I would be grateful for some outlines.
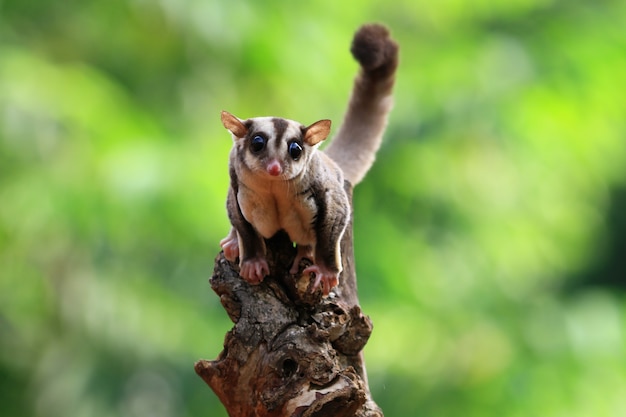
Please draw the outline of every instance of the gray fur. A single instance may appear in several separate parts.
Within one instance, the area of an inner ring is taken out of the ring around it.
[[[229,191],[227,206],[233,229],[221,243],[227,258],[233,262],[239,256],[241,277],[252,283],[259,283],[269,271],[265,257],[265,240],[283,229],[298,246],[298,254],[290,271],[297,274],[300,259],[309,258],[315,263],[301,272],[315,274],[314,287],[321,286],[325,295],[337,284],[341,269],[340,242],[350,216],[349,198],[344,190],[344,178],[354,185],[361,181],[371,166],[381,142],[391,104],[391,95],[397,63],[397,46],[383,26],[365,25],[355,35],[352,47],[353,56],[361,63],[361,71],[355,80],[352,95],[344,121],[335,138],[324,153],[316,149],[320,142],[325,140],[330,130],[330,121],[322,120],[306,127],[295,121],[273,117],[261,117],[241,120],[226,112],[222,112],[222,122],[231,133],[235,142],[230,155],[231,187]],[[302,151],[295,159],[288,149],[295,142]]]

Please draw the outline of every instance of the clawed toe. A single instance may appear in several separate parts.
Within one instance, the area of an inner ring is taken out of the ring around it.
[[[242,262],[240,270],[240,276],[247,282],[251,284],[258,284],[262,282],[265,276],[269,275],[269,267],[266,260],[262,258],[252,258]]]
[[[325,297],[329,295],[331,289],[338,285],[338,273],[329,270],[325,268],[321,268],[316,265],[312,265],[304,269],[303,274],[314,274],[314,280],[312,288],[312,291],[315,291],[316,289],[321,287],[322,293]]]

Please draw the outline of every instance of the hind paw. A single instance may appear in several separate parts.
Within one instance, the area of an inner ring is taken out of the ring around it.
[[[237,235],[233,228],[225,238],[220,241],[220,245],[224,253],[225,258],[231,262],[235,262],[240,255]]]

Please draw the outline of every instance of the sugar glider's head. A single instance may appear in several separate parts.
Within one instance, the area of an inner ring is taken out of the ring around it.
[[[253,172],[273,180],[286,180],[294,178],[304,170],[312,154],[320,143],[327,138],[330,131],[331,120],[321,120],[309,126],[304,126],[295,121],[276,117],[258,117],[245,120],[240,119],[227,112],[223,111],[220,116],[224,127],[231,132],[238,161]]]

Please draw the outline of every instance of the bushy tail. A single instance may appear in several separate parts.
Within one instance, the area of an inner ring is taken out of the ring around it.
[[[355,80],[347,111],[341,127],[325,151],[342,169],[346,179],[355,185],[361,181],[374,162],[376,153],[380,146],[390,110],[393,104],[391,95],[395,79],[395,73],[398,63],[398,45],[390,36],[388,31],[383,25],[369,24],[361,27],[354,35],[351,51],[355,59],[360,63],[361,69]]]

